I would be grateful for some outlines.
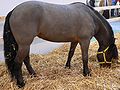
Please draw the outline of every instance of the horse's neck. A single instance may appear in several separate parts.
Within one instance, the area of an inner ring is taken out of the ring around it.
[[[98,42],[100,47],[99,48],[100,52],[101,51],[105,49],[109,46],[110,46],[111,42],[112,42],[113,36],[111,32],[107,30],[105,29],[107,28],[100,28],[95,36],[95,38],[96,38]]]
[[[96,23],[96,30],[97,28],[96,32],[95,37],[97,40],[99,44],[100,48],[100,50],[103,50],[107,47],[113,42],[114,36],[112,29],[112,27],[110,25],[103,16],[100,15],[97,11],[93,10],[95,14],[96,18],[97,19],[94,19]]]
[[[98,42],[100,47],[99,50],[103,50],[107,47],[112,43],[113,43],[114,37],[113,30],[112,32],[112,27],[110,25],[102,15],[100,15],[100,13],[96,11],[96,10],[89,6],[88,7],[95,13],[92,13],[93,18],[95,22],[96,30],[96,34],[94,35]]]

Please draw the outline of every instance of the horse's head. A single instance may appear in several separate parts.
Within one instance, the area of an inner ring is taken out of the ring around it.
[[[116,45],[114,43],[109,46],[104,50],[97,53],[97,57],[101,68],[101,66],[104,67],[110,67],[112,62],[112,59],[116,59],[114,60],[118,59],[118,51]]]

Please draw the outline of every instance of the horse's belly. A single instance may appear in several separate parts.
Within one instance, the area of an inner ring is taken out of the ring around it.
[[[71,42],[79,40],[77,39],[78,38],[73,35],[67,34],[66,35],[62,34],[48,33],[50,34],[41,34],[41,32],[38,36],[38,37],[48,41],[57,42]]]

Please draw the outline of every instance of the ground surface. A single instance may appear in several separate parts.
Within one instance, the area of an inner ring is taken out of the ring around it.
[[[66,44],[50,53],[46,55],[31,55],[31,62],[33,67],[37,74],[37,77],[35,77],[31,78],[26,69],[24,65],[23,66],[23,75],[26,82],[26,84],[24,88],[20,89],[15,85],[15,82],[10,82],[10,78],[7,71],[5,66],[4,63],[1,63],[0,66],[0,90],[120,90],[120,64],[116,64],[114,63],[110,69],[108,68],[99,68],[99,65],[97,60],[96,59],[96,53],[98,48],[98,44],[96,42],[92,42],[90,46],[89,53],[89,68],[90,66],[92,76],[90,77],[83,77],[82,72],[82,66],[81,53],[79,45],[78,46],[75,52],[75,54],[72,60],[71,67],[71,69],[65,69],[64,67],[67,57],[69,48],[69,44]],[[117,33],[116,36],[116,42],[119,52],[119,57],[120,55],[120,33]]]

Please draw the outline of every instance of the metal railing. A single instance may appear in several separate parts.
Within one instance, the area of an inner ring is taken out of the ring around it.
[[[103,10],[110,10],[110,13],[109,14],[111,18],[111,9],[120,9],[120,5],[117,5],[113,6],[109,6],[99,7],[95,7],[93,8],[99,12]],[[116,21],[120,21],[120,17],[114,17],[106,20],[110,21],[108,22]]]
[[[94,7],[94,9],[98,11],[98,12],[104,10],[108,10],[120,8],[120,5],[116,5],[114,6],[110,6],[98,7]]]

